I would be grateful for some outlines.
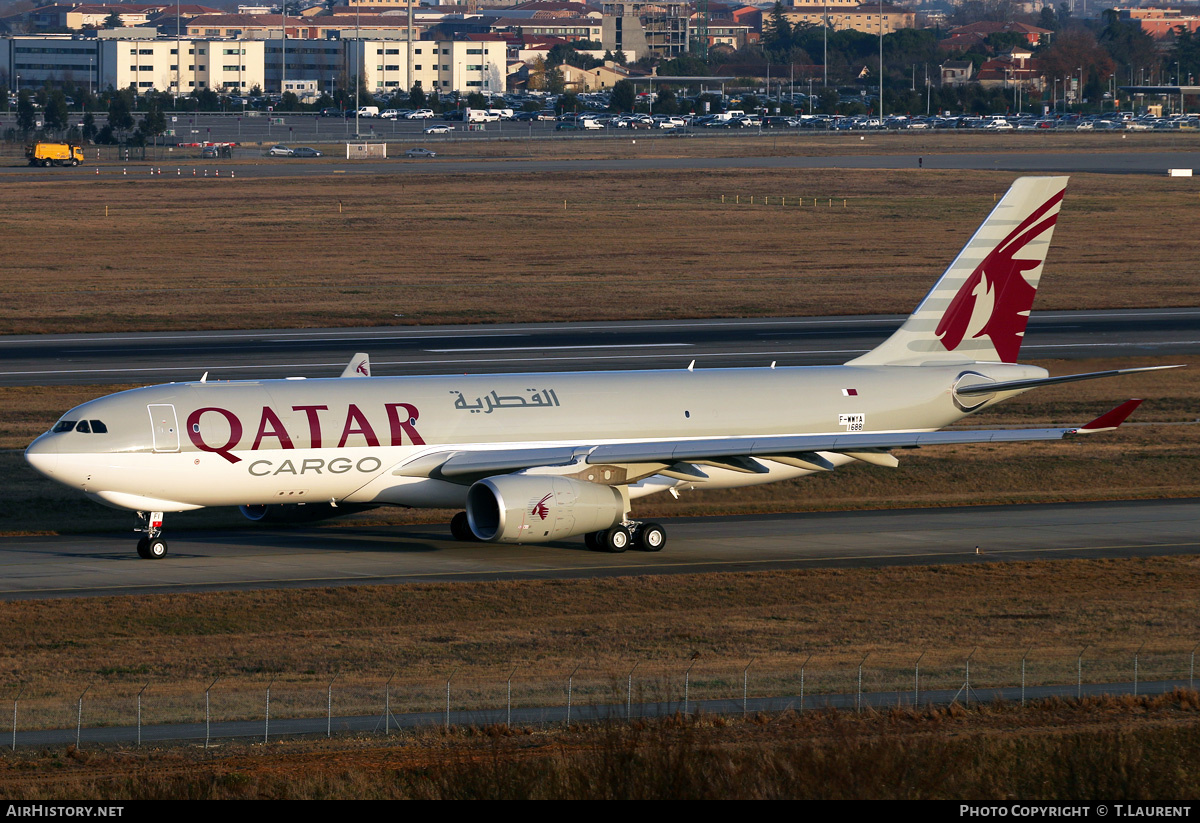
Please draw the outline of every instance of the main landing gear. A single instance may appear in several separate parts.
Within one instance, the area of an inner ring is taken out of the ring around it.
[[[592,550],[619,553],[631,548],[651,552],[661,551],[665,546],[667,541],[665,530],[659,523],[627,521],[609,529],[586,534],[584,538],[585,545]]]
[[[160,559],[168,553],[168,545],[162,537],[163,512],[156,512],[145,513],[137,511],[138,524],[133,531],[146,533],[138,540],[137,547],[138,555],[144,559]]]

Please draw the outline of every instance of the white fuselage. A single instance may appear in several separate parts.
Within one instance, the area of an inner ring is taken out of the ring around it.
[[[108,505],[137,510],[176,511],[200,507],[321,502],[461,508],[470,484],[414,474],[404,469],[435,453],[633,442],[658,438],[751,437],[769,435],[937,430],[1014,392],[961,402],[952,386],[966,371],[997,381],[1045,376],[1044,369],[1023,365],[971,363],[929,366],[858,366],[419,377],[391,377],[184,383],[153,386],[110,395],[72,409],[60,421],[102,421],[107,433],[83,433],[73,429],[44,434],[28,448],[27,458],[39,471]],[[714,467],[705,468],[706,479],[682,480],[656,475],[629,480],[632,498],[682,485],[717,488],[772,482],[811,473],[806,469],[771,463],[768,473],[751,474]],[[825,456],[837,466],[852,459],[833,452]],[[601,475],[596,482],[621,482]]]

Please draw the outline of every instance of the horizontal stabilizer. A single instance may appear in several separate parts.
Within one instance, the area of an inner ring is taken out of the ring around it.
[[[1000,392],[1024,390],[1049,385],[1110,377],[1127,374],[1169,369],[1182,368],[1184,364],[1177,365],[1155,366],[1112,370],[1054,377],[975,384],[955,388],[955,393],[961,396],[986,395]]]
[[[1084,434],[1113,430],[1121,425],[1143,401],[1142,399],[1131,399],[1080,428],[1077,433]]]

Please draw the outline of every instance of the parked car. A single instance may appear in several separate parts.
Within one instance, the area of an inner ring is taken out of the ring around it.
[[[406,158],[433,158],[437,156],[435,151],[423,148],[417,147],[406,150],[405,155]]]
[[[424,129],[423,133],[428,135],[435,134],[450,134],[454,132],[454,127],[449,125],[434,125]]]
[[[321,117],[344,117],[344,110],[337,108],[322,108],[319,113]]]
[[[323,153],[315,149],[308,147],[298,147],[293,149],[290,156],[294,157],[313,158],[323,156]]]
[[[432,119],[435,115],[432,109],[420,109],[410,112],[404,117],[409,120],[426,119]]]
[[[277,144],[267,151],[268,156],[292,156],[293,150],[285,145],[281,144]]]
[[[218,148],[215,146],[206,146],[202,148],[201,154],[201,158],[206,159],[216,159],[219,155]]]

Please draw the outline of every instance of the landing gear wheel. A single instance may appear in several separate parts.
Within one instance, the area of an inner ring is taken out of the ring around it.
[[[637,547],[643,551],[652,552],[661,551],[666,544],[667,537],[664,528],[659,524],[651,522],[643,524],[637,535]]]
[[[150,538],[147,542],[147,552],[146,557],[149,559],[160,559],[166,556],[168,549],[166,541],[161,538]]]
[[[466,542],[476,542],[477,539],[470,528],[468,517],[465,512],[459,512],[453,516],[450,526],[451,532],[454,538],[459,541]]]
[[[594,551],[599,551],[601,548],[600,537],[604,532],[592,532],[584,534],[584,542],[587,549]]]
[[[613,527],[602,533],[601,542],[603,549],[611,553],[620,553],[626,551],[629,547],[632,541],[632,537],[630,532],[626,527],[618,525]]]
[[[151,559],[149,552],[149,537],[143,537],[138,540],[137,547],[138,556],[144,559]]]

